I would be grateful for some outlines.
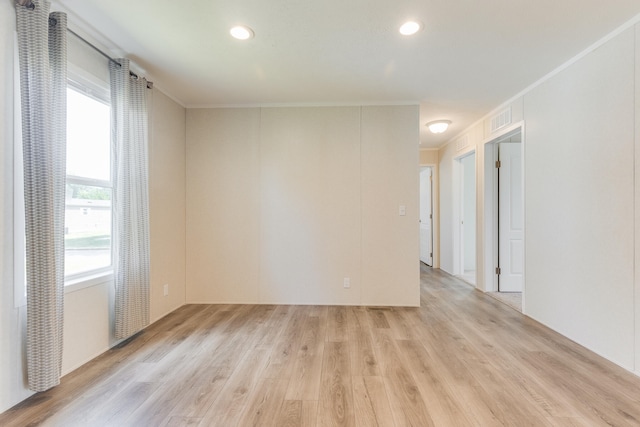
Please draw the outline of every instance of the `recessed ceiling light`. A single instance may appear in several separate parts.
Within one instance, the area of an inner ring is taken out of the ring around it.
[[[231,36],[237,39],[242,40],[246,40],[254,37],[254,33],[252,29],[246,26],[235,26],[230,29],[230,32]]]
[[[450,120],[436,120],[438,121],[433,121],[426,124],[425,126],[427,126],[432,133],[437,134],[442,133],[446,131],[451,122]]]
[[[422,27],[421,23],[416,21],[407,21],[400,27],[399,32],[403,35],[412,35],[418,32]]]

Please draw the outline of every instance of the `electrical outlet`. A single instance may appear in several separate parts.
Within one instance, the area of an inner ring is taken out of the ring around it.
[[[343,284],[344,288],[350,288],[350,278],[346,277],[345,277],[343,281]]]
[[[168,284],[164,284],[163,288],[163,292],[164,296],[168,296],[169,290],[169,286]]]

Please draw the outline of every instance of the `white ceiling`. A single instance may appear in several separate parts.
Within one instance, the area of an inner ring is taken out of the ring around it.
[[[439,136],[430,135],[422,125],[421,147],[437,147],[494,108],[640,13],[639,0],[307,0],[57,0],[80,21],[75,25],[92,27],[91,32],[104,36],[141,67],[158,87],[187,106],[385,104],[420,103],[420,125],[435,119],[450,119],[453,123],[449,131]],[[246,24],[254,30],[256,38],[243,42],[230,38],[228,30],[234,24]],[[424,29],[412,37],[400,36],[398,28],[407,18],[424,22]]]

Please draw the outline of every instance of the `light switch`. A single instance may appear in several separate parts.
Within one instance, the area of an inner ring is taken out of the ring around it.
[[[399,208],[399,215],[402,216],[406,216],[406,206],[404,205],[400,205]]]

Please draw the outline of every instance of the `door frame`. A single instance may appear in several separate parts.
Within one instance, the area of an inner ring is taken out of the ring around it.
[[[433,163],[425,162],[421,161],[419,164],[417,177],[419,186],[419,173],[422,167],[430,167],[432,170],[432,216],[433,214],[432,223],[432,251],[433,255],[432,260],[432,268],[440,268],[440,216],[440,209],[439,205],[440,201],[439,196],[439,165],[437,162]],[[419,232],[419,225],[418,227],[418,234]],[[418,201],[418,207],[419,205],[419,199]]]
[[[524,244],[523,253],[523,283],[522,302],[523,314],[525,307],[526,273],[526,174],[525,164],[526,153],[525,124],[523,120],[506,128],[484,140],[482,144],[484,148],[484,222],[483,226],[485,239],[483,251],[484,257],[483,263],[484,269],[484,292],[498,292],[498,276],[495,271],[499,261],[498,208],[498,171],[495,166],[498,156],[498,143],[512,136],[517,133],[521,133],[522,190],[523,198],[523,214],[524,218],[523,235]]]
[[[430,169],[431,172],[429,186],[430,184],[429,198],[430,196],[430,210],[431,210],[429,219],[430,223],[430,237],[429,235],[431,241],[430,245],[431,251],[431,265],[424,263],[421,258],[419,261],[430,267],[433,267],[435,263],[434,261],[435,257],[434,240],[434,218],[435,214],[434,209],[434,166],[427,166],[419,165],[419,175],[426,169]],[[422,182],[420,179],[419,189],[420,197],[422,197]],[[421,203],[419,203],[419,210],[420,208],[419,217],[421,218],[422,214],[421,209]],[[420,239],[422,238],[420,233]]]
[[[463,239],[464,239],[462,219],[464,184],[462,177],[463,170],[462,161],[465,158],[474,155],[476,192],[476,247],[474,251],[476,259],[476,277],[474,281],[477,286],[477,265],[478,255],[477,251],[478,221],[477,209],[478,203],[478,156],[475,149],[471,149],[453,158],[453,165],[452,169],[453,181],[452,186],[453,192],[452,196],[453,206],[453,275],[464,275],[464,248]]]

